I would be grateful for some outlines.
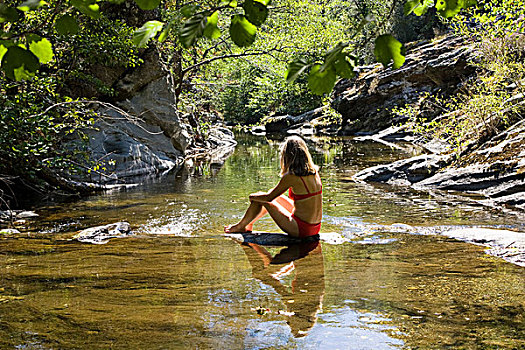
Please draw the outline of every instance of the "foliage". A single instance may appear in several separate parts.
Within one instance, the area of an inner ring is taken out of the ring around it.
[[[66,34],[77,33],[79,28],[77,17],[81,14],[97,20],[100,16],[100,6],[95,0],[71,0],[72,10],[64,6],[58,0],[47,3],[40,1],[28,1],[16,7],[14,2],[0,5],[0,23],[5,23],[0,44],[0,55],[6,57],[2,62],[2,69],[9,78],[17,80],[26,79],[34,75],[39,68],[40,64],[47,63],[54,54],[52,45],[46,37],[33,38],[29,36],[34,30],[29,29],[20,31],[17,26],[21,21],[21,13],[30,17],[35,11],[42,12],[51,10],[52,14],[48,25],[53,26],[59,33]],[[253,44],[257,35],[261,32],[270,12],[270,0],[245,0],[241,5],[235,0],[222,0],[214,5],[197,2],[187,4],[178,10],[187,20],[181,24],[179,17],[164,23],[157,21],[148,21],[134,34],[134,43],[139,46],[144,46],[153,38],[163,41],[171,29],[178,32],[180,45],[186,48],[196,45],[201,38],[219,39],[223,32],[218,24],[221,17],[229,16],[228,30],[231,40],[239,47],[247,47]],[[346,77],[350,75],[355,56],[352,39],[362,31],[373,18],[366,13],[361,22],[347,42],[340,42],[325,54],[323,61],[303,64],[299,71],[310,71],[308,81],[313,93],[322,94],[331,91],[337,76]],[[409,0],[405,6],[406,14],[414,13],[422,16],[430,7],[435,7],[439,14],[447,18],[456,15],[462,9],[474,5],[474,0],[427,0]],[[382,34],[381,40],[376,40],[376,55],[384,65],[393,60],[395,66],[399,66],[403,55],[402,48],[397,40],[389,34]],[[159,7],[160,0],[136,0],[137,5],[146,11]],[[294,60],[287,74],[288,81],[296,80],[298,64],[305,63],[301,60]],[[38,43],[31,48],[30,42]],[[343,9],[345,4],[341,2]]]
[[[80,131],[93,123],[93,116],[81,101],[73,100],[96,94],[110,96],[113,92],[109,84],[95,67],[113,68],[122,70],[139,63],[137,51],[132,42],[133,29],[118,20],[110,20],[103,15],[98,14],[95,19],[80,13],[75,4],[72,8],[59,1],[50,1],[40,4],[38,10],[30,8],[24,12],[16,10],[17,18],[12,17],[0,24],[1,28],[0,54],[5,75],[0,74],[0,174],[16,176],[34,181],[43,170],[57,169],[75,172],[75,161],[85,164],[82,142],[75,146],[69,141],[83,137]],[[9,2],[0,5],[0,18],[10,11],[14,6]],[[83,12],[90,12],[89,6]],[[36,75],[35,69],[41,69]],[[27,60],[23,57],[33,57]]]
[[[447,141],[451,145],[451,150],[459,156],[468,145],[494,134],[522,115],[524,109],[522,101],[525,90],[525,35],[520,33],[525,33],[525,7],[517,1],[485,1],[479,9],[474,9],[468,13],[455,18],[452,24],[456,27],[458,33],[475,40],[479,59],[475,64],[481,69],[476,81],[466,84],[464,91],[446,100],[430,96],[423,97],[443,110],[443,116],[432,121],[422,120],[418,110],[411,107],[396,112],[410,116],[409,125],[413,131],[429,139],[436,138]]]
[[[66,102],[56,92],[56,86],[57,82],[55,77],[42,74],[28,82],[10,83],[2,80],[0,95],[0,173],[13,175],[28,179],[34,179],[43,168],[58,168],[67,169],[71,168],[71,159],[81,155],[80,149],[72,150],[67,150],[62,147],[61,141],[80,128],[89,126],[94,120],[83,117],[76,108],[61,108],[59,114],[57,110],[48,110],[48,106]]]
[[[305,83],[291,85],[286,83],[280,74],[252,66],[250,62],[244,62],[235,66],[230,66],[231,71],[226,70],[226,64],[221,65],[219,71],[226,75],[229,82],[218,85],[208,85],[212,103],[224,115],[224,119],[238,123],[256,124],[265,116],[277,114],[299,114],[315,108],[320,104],[320,98],[309,93]]]
[[[349,34],[355,32],[360,24],[355,18],[364,18],[363,13],[373,13],[378,17],[385,17],[394,2],[388,1],[379,4],[374,1],[330,1],[277,0],[272,3],[271,15],[258,33],[258,38],[249,49],[224,46],[234,54],[253,53],[261,53],[256,55],[227,60],[216,61],[198,71],[196,83],[206,87],[216,108],[224,114],[225,119],[236,122],[257,123],[262,117],[277,114],[288,114],[297,115],[320,106],[322,97],[311,93],[308,88],[308,77],[302,74],[294,85],[284,82],[283,76],[290,56],[304,56],[304,62],[320,57],[333,46],[337,46],[333,56],[337,71],[344,76],[349,77],[353,75],[353,67],[356,63],[354,57],[348,57],[340,54],[340,47],[335,44],[348,38]],[[358,42],[366,42],[373,37],[377,23],[368,23],[355,38]],[[321,89],[326,85],[321,73],[310,78],[311,83]],[[206,51],[204,44],[213,45],[212,41],[201,40],[197,46],[197,51]],[[357,50],[361,47],[356,43],[356,49],[362,57],[366,57],[365,52]],[[335,80],[335,74],[330,75]],[[220,54],[218,50],[214,54]]]

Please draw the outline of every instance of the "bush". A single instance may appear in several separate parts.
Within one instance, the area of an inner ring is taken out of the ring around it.
[[[479,67],[477,80],[464,85],[464,91],[446,100],[437,97],[427,96],[422,99],[428,99],[442,110],[442,115],[431,122],[420,117],[420,111],[412,105],[396,112],[410,116],[409,127],[416,133],[429,139],[437,138],[448,142],[451,150],[459,156],[467,146],[489,137],[523,116],[525,85],[525,9],[514,2],[506,0],[496,6],[489,0],[484,8],[471,10],[467,15],[456,18],[452,23],[456,29],[457,34],[462,35],[475,42],[475,47],[478,53],[476,62],[471,62]]]

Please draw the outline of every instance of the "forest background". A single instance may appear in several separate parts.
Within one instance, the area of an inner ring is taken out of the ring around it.
[[[338,78],[352,78],[354,67],[379,61],[386,65],[401,66],[404,59],[404,44],[453,32],[480,44],[483,56],[479,63],[484,78],[483,89],[467,89],[457,98],[442,102],[450,110],[471,110],[465,119],[498,110],[505,99],[501,87],[512,83],[523,86],[523,59],[524,5],[522,1],[411,0],[407,1],[353,1],[291,0],[257,1],[184,2],[180,0],[161,3],[157,0],[100,2],[93,0],[50,1],[30,0],[24,2],[6,1],[0,4],[0,58],[3,66],[0,75],[0,176],[3,183],[16,179],[30,186],[40,186],[47,169],[67,169],[73,173],[86,167],[86,149],[63,147],[73,136],[83,139],[82,131],[92,126],[98,116],[91,107],[97,103],[117,103],[122,97],[95,73],[101,69],[122,73],[140,65],[145,51],[154,49],[173,78],[178,111],[196,116],[203,131],[210,124],[210,115],[219,115],[226,122],[245,125],[258,123],[267,116],[286,114],[297,115],[323,105],[329,106],[332,88]],[[459,142],[469,123],[434,123],[430,129],[412,118],[415,132],[453,137],[452,142]],[[486,128],[498,128],[508,122],[509,113],[499,113],[499,118]],[[394,113],[414,113],[408,105]],[[88,168],[96,170],[99,164],[87,164]],[[510,115],[520,115],[519,110],[512,110]]]

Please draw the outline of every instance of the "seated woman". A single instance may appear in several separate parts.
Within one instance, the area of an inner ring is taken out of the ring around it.
[[[251,232],[255,222],[268,213],[280,228],[290,236],[303,238],[318,234],[321,226],[322,212],[322,185],[317,166],[314,164],[305,142],[299,137],[293,136],[286,139],[281,147],[280,154],[281,178],[278,184],[268,192],[259,192],[249,195],[250,205],[243,217],[238,223],[225,227],[224,231],[228,233],[241,232]],[[289,198],[282,194],[289,189]]]

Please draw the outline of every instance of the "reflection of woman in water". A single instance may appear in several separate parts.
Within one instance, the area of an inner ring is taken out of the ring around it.
[[[291,236],[298,237],[306,237],[318,234],[321,226],[322,210],[322,186],[318,168],[314,163],[305,143],[300,137],[293,136],[286,139],[281,148],[280,156],[281,170],[281,178],[277,186],[268,192],[259,192],[249,195],[250,205],[243,217],[238,223],[225,227],[224,231],[228,233],[239,232],[251,232],[255,222],[268,213],[282,230]],[[289,198],[282,194],[289,189]]]
[[[317,314],[321,307],[325,289],[323,258],[320,241],[292,245],[282,250],[273,257],[264,247],[251,243],[241,244],[252,267],[253,276],[273,288],[281,295],[284,305],[286,305],[288,318],[287,322],[290,327],[294,337],[303,337],[316,324]],[[295,273],[295,277],[292,283],[291,291],[279,280],[291,273]]]

